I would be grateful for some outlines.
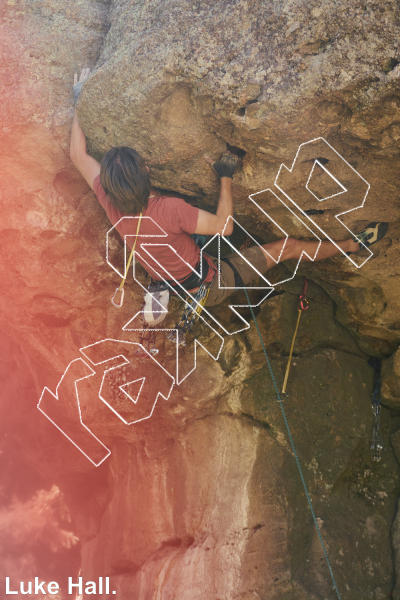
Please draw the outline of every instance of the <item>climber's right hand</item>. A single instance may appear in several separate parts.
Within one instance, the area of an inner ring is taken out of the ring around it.
[[[81,73],[80,77],[78,82],[78,75],[74,73],[74,83],[73,87],[74,103],[76,105],[78,101],[79,96],[81,92],[83,84],[87,81],[90,75],[90,69],[88,68],[84,68]]]
[[[232,152],[226,151],[222,156],[220,160],[215,162],[207,156],[204,157],[206,161],[210,164],[219,176],[221,178],[226,177],[233,178],[237,165],[238,160],[238,156],[231,153]]]

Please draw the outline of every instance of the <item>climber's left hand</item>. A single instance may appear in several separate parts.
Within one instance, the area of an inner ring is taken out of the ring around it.
[[[80,95],[83,84],[89,79],[90,73],[90,69],[88,68],[84,68],[81,73],[80,77],[78,82],[78,75],[74,73],[74,83],[73,87],[74,101],[75,105],[77,104],[79,96]]]

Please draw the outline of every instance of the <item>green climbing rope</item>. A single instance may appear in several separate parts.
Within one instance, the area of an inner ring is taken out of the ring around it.
[[[324,554],[326,561],[332,580],[333,586],[339,599],[341,599],[330,563],[323,539],[320,530],[314,511],[311,500],[303,474],[299,460],[292,437],[283,404],[271,365],[265,347],[253,309],[251,305],[247,290],[248,289],[244,288],[247,300],[257,331],[266,360],[275,390],[278,402],[279,402],[292,449],[294,454],[297,466],[312,516]]]

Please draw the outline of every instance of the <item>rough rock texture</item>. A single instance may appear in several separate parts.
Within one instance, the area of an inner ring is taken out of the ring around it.
[[[235,179],[235,213],[240,224],[259,240],[270,241],[282,234],[247,198],[270,187],[275,192],[257,196],[258,203],[289,235],[311,237],[322,229],[331,237],[344,238],[349,234],[333,216],[361,204],[367,188],[322,144],[318,157],[350,192],[319,203],[303,190],[316,153],[307,149],[292,176],[283,171],[280,187],[306,211],[324,211],[296,220],[281,203],[291,204],[274,183],[280,164],[291,167],[299,145],[323,136],[371,185],[364,207],[341,218],[355,232],[372,220],[389,220],[389,233],[360,269],[341,256],[320,264],[301,264],[299,273],[309,276],[311,308],[302,319],[295,347],[285,410],[341,596],[347,599],[400,597],[399,520],[397,516],[400,379],[398,364],[400,291],[398,261],[400,241],[398,163],[400,149],[399,8],[397,2],[333,2],[227,1],[96,1],[9,0],[1,4],[0,75],[1,228],[2,412],[2,461],[9,474],[1,500],[0,533],[6,538],[21,502],[23,515],[40,511],[38,499],[58,486],[67,505],[48,513],[55,534],[43,538],[44,554],[23,541],[34,534],[22,527],[3,566],[22,578],[40,569],[46,579],[77,575],[76,549],[68,552],[76,534],[81,543],[83,580],[109,576],[120,600],[320,599],[336,597],[307,504],[254,325],[246,332],[227,338],[217,363],[200,351],[196,371],[174,390],[168,402],[160,400],[151,419],[130,427],[123,424],[96,396],[102,373],[79,383],[83,419],[113,452],[96,470],[35,407],[45,385],[54,390],[67,365],[79,355],[79,348],[106,338],[132,340],[131,334],[120,330],[141,305],[138,289],[129,281],[130,299],[119,312],[108,302],[118,280],[105,261],[105,235],[109,225],[92,192],[68,160],[73,74],[88,65],[94,73],[82,93],[78,114],[88,139],[88,149],[98,158],[113,145],[130,145],[142,152],[149,164],[154,185],[185,196],[210,210],[216,206],[218,183],[202,155],[217,156],[228,147],[241,154],[241,164]],[[303,282],[298,278],[279,287],[286,292],[264,304],[257,316],[276,377],[281,383],[297,315],[297,298]],[[369,356],[382,358],[382,428],[386,449],[380,464],[370,461],[372,370],[366,363]],[[312,190],[326,197],[338,191],[322,169],[315,171]],[[175,366],[172,349],[159,335],[160,358],[170,371]],[[287,263],[270,272],[273,283],[291,277],[297,265]],[[236,324],[226,304],[215,311],[228,327]],[[192,366],[193,346],[189,345],[182,355],[184,368]],[[212,346],[217,340],[199,329],[198,337]],[[12,480],[13,466],[20,473],[34,473]],[[116,239],[111,248],[120,255],[121,244]],[[232,238],[239,245],[240,230]]]
[[[382,375],[383,379],[382,392],[386,401],[391,405],[399,406],[400,400],[400,352],[398,349],[390,358],[384,361]]]

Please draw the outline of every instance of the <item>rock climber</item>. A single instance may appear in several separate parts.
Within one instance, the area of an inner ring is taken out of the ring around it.
[[[93,190],[112,224],[116,224],[124,216],[142,214],[153,219],[142,219],[140,226],[141,237],[137,239],[137,249],[141,250],[141,244],[169,244],[177,253],[167,252],[163,246],[154,246],[151,251],[154,259],[144,251],[147,263],[144,267],[154,280],[161,280],[159,262],[173,279],[177,280],[187,290],[193,292],[202,284],[209,284],[206,306],[217,305],[233,292],[235,287],[249,284],[254,277],[254,271],[249,267],[248,262],[263,274],[279,260],[299,259],[303,253],[303,260],[310,261],[320,244],[315,261],[321,261],[339,254],[341,250],[347,253],[356,253],[364,249],[361,243],[368,247],[382,239],[388,228],[388,223],[372,223],[355,237],[334,243],[327,241],[306,241],[290,238],[248,248],[242,251],[243,258],[237,254],[230,255],[220,262],[221,289],[218,284],[216,260],[203,252],[202,274],[201,279],[192,269],[199,270],[200,249],[193,239],[193,234],[212,236],[218,233],[227,236],[232,235],[233,223],[229,217],[233,217],[232,180],[237,164],[237,157],[226,151],[217,162],[206,158],[220,178],[220,196],[215,214],[199,209],[178,198],[161,196],[151,187],[149,169],[142,158],[134,149],[127,147],[114,147],[107,152],[100,163],[86,153],[86,136],[79,124],[77,112],[75,107],[71,135],[70,154],[71,160]],[[75,105],[78,99],[82,86],[90,75],[90,69],[83,69],[80,78],[75,74],[73,86]],[[125,220],[115,227],[123,239],[128,235],[127,244],[132,245],[132,228]],[[168,237],[159,238],[160,232],[158,224]],[[167,274],[166,279],[171,280]]]

